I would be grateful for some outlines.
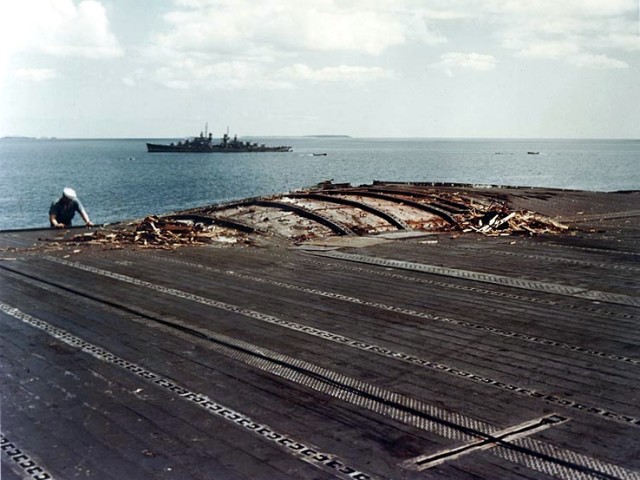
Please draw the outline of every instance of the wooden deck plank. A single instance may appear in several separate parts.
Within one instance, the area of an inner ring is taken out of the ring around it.
[[[545,369],[540,371],[540,375],[544,376],[545,382],[542,383],[549,383],[549,375],[553,373],[548,371],[549,370]],[[482,354],[479,354],[472,357],[472,359],[467,363],[474,363],[474,364],[478,361],[482,361]],[[515,359],[510,353],[509,358],[505,359],[505,364],[508,363],[510,357],[512,364]],[[494,368],[489,371],[484,371],[480,370],[480,373],[492,375]],[[568,391],[575,392],[573,391],[579,392],[581,387],[575,387]],[[560,376],[560,381],[566,383],[566,373],[564,376]],[[520,374],[512,374],[512,378],[518,379]],[[596,377],[596,381],[605,381],[601,378]],[[611,388],[604,389],[609,395]],[[524,363],[526,363],[531,359],[526,357]],[[495,363],[495,359],[492,357],[490,362]],[[524,370],[525,367],[521,366],[519,370]],[[566,384],[564,388],[567,388]]]
[[[238,425],[222,415],[213,414],[178,392],[201,394],[281,434],[331,454],[345,464],[381,478],[539,479],[558,478],[640,478],[640,383],[638,306],[553,293],[533,286],[525,288],[316,256],[275,241],[259,247],[225,246],[180,249],[174,252],[57,244],[37,240],[66,232],[0,233],[0,368],[2,372],[2,429],[61,479],[76,471],[90,478],[124,478],[133,471],[152,478],[210,478],[212,474],[231,479],[354,478],[335,466],[311,464],[293,455],[290,447]],[[640,253],[638,220],[613,217],[587,219],[612,233],[584,231],[565,236],[501,238],[446,234],[400,240],[340,251],[617,293],[637,297]],[[496,445],[419,473],[400,464],[419,455],[427,455],[553,414],[567,421],[524,437],[517,455]],[[588,195],[519,191],[514,200],[564,215],[567,205]],[[103,356],[79,351],[69,334],[142,367],[163,381],[149,381]],[[587,215],[607,214],[606,198],[612,198],[611,211],[624,211],[625,195],[596,195]],[[23,319],[29,316],[68,336],[55,338]],[[18,479],[3,456],[3,473]]]
[[[437,324],[430,327],[430,334],[433,334],[436,329]],[[585,329],[586,325],[585,324],[581,324],[581,328]],[[403,324],[408,322],[408,319],[403,319]],[[193,273],[195,272],[189,272],[186,274],[191,275],[195,274]],[[278,296],[276,292],[275,293],[274,291],[273,296]],[[602,332],[594,332],[594,334],[600,334]],[[549,315],[550,312],[546,311],[548,312],[545,312],[546,315]],[[285,301],[283,297],[279,298],[283,301]],[[545,329],[548,329],[548,326],[544,326]],[[562,324],[564,325],[562,326],[566,328],[566,325]],[[204,282],[204,279],[202,279],[201,282]],[[558,325],[555,328],[559,329]],[[566,353],[567,352],[562,352],[564,357],[564,353]],[[180,280],[181,283],[184,280]],[[267,295],[271,295],[273,294],[269,294]],[[553,337],[553,333],[551,336]],[[574,352],[570,352],[568,353],[572,353]],[[371,326],[368,327],[371,328]],[[589,334],[592,335],[594,335],[593,334]],[[535,322],[535,317],[534,320]],[[539,333],[541,332],[536,332]]]
[[[130,393],[137,390],[125,378],[105,371],[101,366],[92,366],[91,371],[97,372],[99,376],[109,379],[109,387],[113,393],[104,399],[98,394],[98,401],[104,403],[104,407],[90,408],[95,413],[108,409],[110,422],[121,423],[126,426],[128,421],[126,417],[133,415],[129,421],[135,420],[130,428],[134,428],[124,436],[115,431],[109,441],[119,452],[128,447],[125,440],[134,441],[138,430],[151,437],[146,438],[147,445],[136,440],[132,449],[146,457],[161,458],[166,462],[171,459],[171,471],[183,478],[210,478],[212,469],[226,478],[255,478],[255,471],[253,466],[256,462],[255,453],[261,450],[252,448],[257,441],[232,429],[221,436],[216,435],[220,430],[220,425],[215,425],[215,418],[212,425],[207,426],[206,418],[196,414],[191,427],[185,423],[184,408],[179,408],[176,412],[170,413],[179,407],[175,398],[155,399],[146,395],[140,411],[134,404],[137,396]],[[65,427],[64,432],[75,432],[77,440],[81,444],[91,438],[101,435],[108,435],[109,428],[95,425],[95,418],[91,417],[93,433],[83,435],[79,425],[75,423],[73,428]],[[188,471],[198,451],[209,466],[197,475]],[[261,474],[266,478],[285,478],[282,471],[263,469]],[[60,380],[65,375],[53,375],[54,380],[49,381],[53,393],[60,388]],[[278,452],[272,450],[267,454],[263,453],[257,463],[269,457],[277,456]],[[51,391],[44,392],[38,391],[40,397],[52,399]],[[171,409],[167,411],[162,407],[152,407],[157,401],[159,405],[171,404]],[[183,458],[186,463],[182,465],[175,465],[176,458]],[[161,471],[156,471],[148,474],[160,479]],[[302,476],[299,468],[294,478],[305,478],[308,473]],[[66,413],[73,413],[62,404],[58,407]],[[178,447],[175,442],[178,433],[182,438]],[[75,375],[80,375],[80,369],[71,367]],[[118,389],[116,384],[121,382],[128,386]],[[199,446],[192,441],[194,436],[199,437]],[[310,478],[320,478],[315,470]],[[84,388],[83,398],[91,397]],[[238,454],[244,452],[245,457],[241,462]],[[95,455],[100,459],[100,449],[96,449]],[[115,464],[123,461],[117,457]],[[234,467],[227,471],[225,465]],[[78,451],[79,445],[71,449]],[[245,473],[233,472],[239,469]],[[271,416],[275,416],[277,412],[271,412]],[[88,420],[85,415],[84,419],[85,425]],[[222,440],[222,450],[218,447]],[[68,419],[73,421],[75,415]],[[117,475],[113,478],[124,478]],[[129,395],[122,394],[129,391]],[[162,445],[168,441],[169,445]],[[230,461],[227,457],[235,459]]]

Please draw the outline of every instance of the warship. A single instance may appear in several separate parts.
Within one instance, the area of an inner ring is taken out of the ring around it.
[[[200,132],[200,135],[196,137],[191,137],[176,143],[173,142],[167,145],[163,144],[159,144],[147,143],[147,150],[151,153],[171,152],[180,153],[234,153],[257,152],[288,152],[292,151],[292,147],[288,146],[268,146],[264,144],[239,141],[236,134],[232,139],[229,135],[228,131],[224,134],[219,143],[214,143],[213,135],[207,132],[206,126],[204,132]]]

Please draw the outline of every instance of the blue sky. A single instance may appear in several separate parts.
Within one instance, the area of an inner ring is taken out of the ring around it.
[[[638,0],[308,0],[5,0],[0,5],[0,134],[84,138],[109,137],[180,137],[195,134],[208,122],[210,130],[222,133],[226,128],[243,135],[346,134],[361,137],[640,138],[640,25]]]

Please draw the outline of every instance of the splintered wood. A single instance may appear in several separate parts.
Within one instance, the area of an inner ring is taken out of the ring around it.
[[[66,240],[68,242],[102,245],[116,247],[123,245],[135,245],[143,247],[171,249],[186,245],[202,245],[216,242],[223,243],[236,243],[245,239],[245,235],[233,230],[213,225],[206,225],[189,221],[168,220],[153,216],[149,216],[139,222],[128,225],[125,229],[110,231],[97,230],[92,232],[76,235]]]
[[[111,248],[121,248],[127,244],[147,248],[174,249],[181,246],[217,243],[246,243],[250,241],[249,235],[231,227],[221,227],[225,219],[250,228],[258,235],[285,238],[295,243],[347,233],[359,236],[369,236],[405,228],[416,231],[477,233],[490,236],[507,235],[528,235],[549,234],[566,231],[569,227],[541,214],[526,210],[513,210],[504,199],[471,193],[406,190],[377,198],[355,190],[353,195],[346,189],[331,197],[292,196],[282,195],[268,198],[268,204],[246,203],[206,207],[193,212],[201,216],[202,220],[149,216],[140,221],[110,230],[98,230],[73,236],[59,241],[70,244],[96,244]],[[297,210],[291,211],[292,204]]]
[[[479,207],[475,204],[469,203],[470,209],[468,213],[458,215],[456,219],[458,228],[465,233],[474,232],[490,236],[523,234],[527,235],[550,234],[568,230],[568,226],[543,215],[531,211],[521,210],[511,211],[505,204],[497,205],[492,205],[488,208]]]

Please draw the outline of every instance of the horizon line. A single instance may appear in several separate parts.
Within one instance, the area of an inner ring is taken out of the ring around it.
[[[640,141],[640,137],[633,138],[631,137],[494,137],[472,136],[467,137],[455,136],[436,137],[420,136],[383,136],[379,137],[371,136],[355,136],[343,134],[305,134],[301,135],[245,135],[237,137],[239,138],[309,138],[339,140],[452,140],[586,140],[613,140]],[[5,135],[0,138],[0,140],[32,140],[36,141],[57,140],[157,140],[183,138],[190,138],[189,136],[185,137],[154,137],[150,136],[136,137],[69,137],[47,136]]]

